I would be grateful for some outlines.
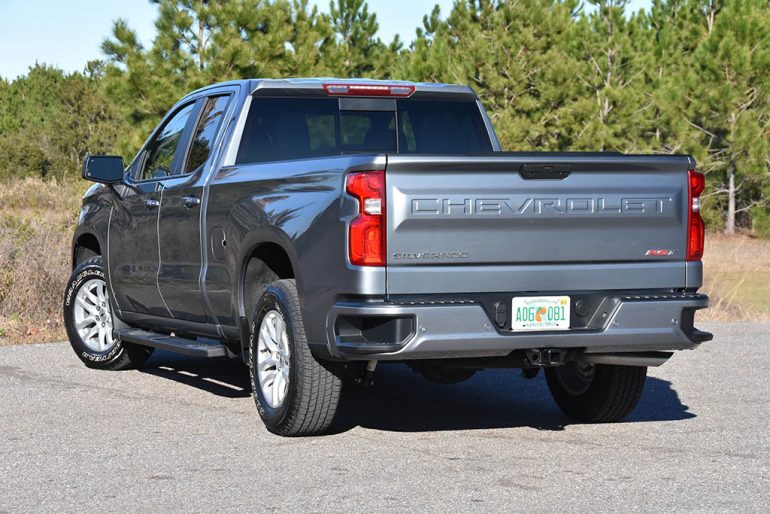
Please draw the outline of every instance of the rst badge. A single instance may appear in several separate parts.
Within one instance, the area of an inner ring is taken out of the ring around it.
[[[677,250],[663,249],[650,249],[646,251],[645,255],[648,256],[660,257],[663,256],[670,256],[675,254]]]

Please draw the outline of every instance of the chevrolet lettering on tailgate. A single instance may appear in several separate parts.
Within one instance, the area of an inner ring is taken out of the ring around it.
[[[664,214],[672,202],[672,198],[663,196],[658,197],[609,195],[602,197],[556,197],[540,198],[526,197],[522,198],[476,197],[411,198],[411,214],[418,215],[464,216],[479,215],[511,215],[515,216],[538,215],[645,215],[653,216]]]

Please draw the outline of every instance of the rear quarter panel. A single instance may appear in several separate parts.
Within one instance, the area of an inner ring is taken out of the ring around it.
[[[207,296],[220,324],[234,325],[238,316],[250,317],[253,313],[244,312],[244,303],[238,294],[249,257],[258,245],[268,242],[280,245],[289,254],[297,282],[306,329],[309,341],[326,343],[325,327],[328,308],[336,301],[350,295],[385,295],[385,268],[360,268],[349,265],[347,255],[347,223],[357,212],[356,201],[344,194],[344,177],[347,171],[384,168],[385,157],[355,156],[254,164],[221,168],[211,179],[206,220],[208,233],[220,227],[226,233],[227,251],[223,258],[217,260],[208,244],[209,260],[205,280]]]

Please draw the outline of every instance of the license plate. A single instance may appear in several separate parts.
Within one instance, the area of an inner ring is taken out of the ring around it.
[[[512,331],[532,331],[565,330],[569,329],[570,323],[570,296],[541,296],[539,297],[514,297],[512,301]]]

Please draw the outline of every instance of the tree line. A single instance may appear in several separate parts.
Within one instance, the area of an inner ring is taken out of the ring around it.
[[[102,43],[103,58],[88,63],[83,72],[69,73],[43,65],[32,66],[28,74],[13,81],[0,80],[0,180],[26,176],[58,177],[75,176],[86,151],[116,153],[131,157],[169,107],[187,92],[214,82],[249,77],[336,76],[447,82],[471,85],[484,101],[505,150],[589,150],[640,153],[691,153],[708,177],[703,211],[710,228],[730,233],[745,228],[770,238],[770,3],[766,0],[653,0],[650,10],[630,13],[623,0],[535,0],[457,0],[448,14],[436,7],[426,13],[412,43],[406,45],[397,37],[387,43],[378,36],[378,20],[364,0],[332,0],[328,15],[309,5],[307,0],[152,0],[158,7],[155,38],[145,47],[125,21],[116,20],[111,36]]]

